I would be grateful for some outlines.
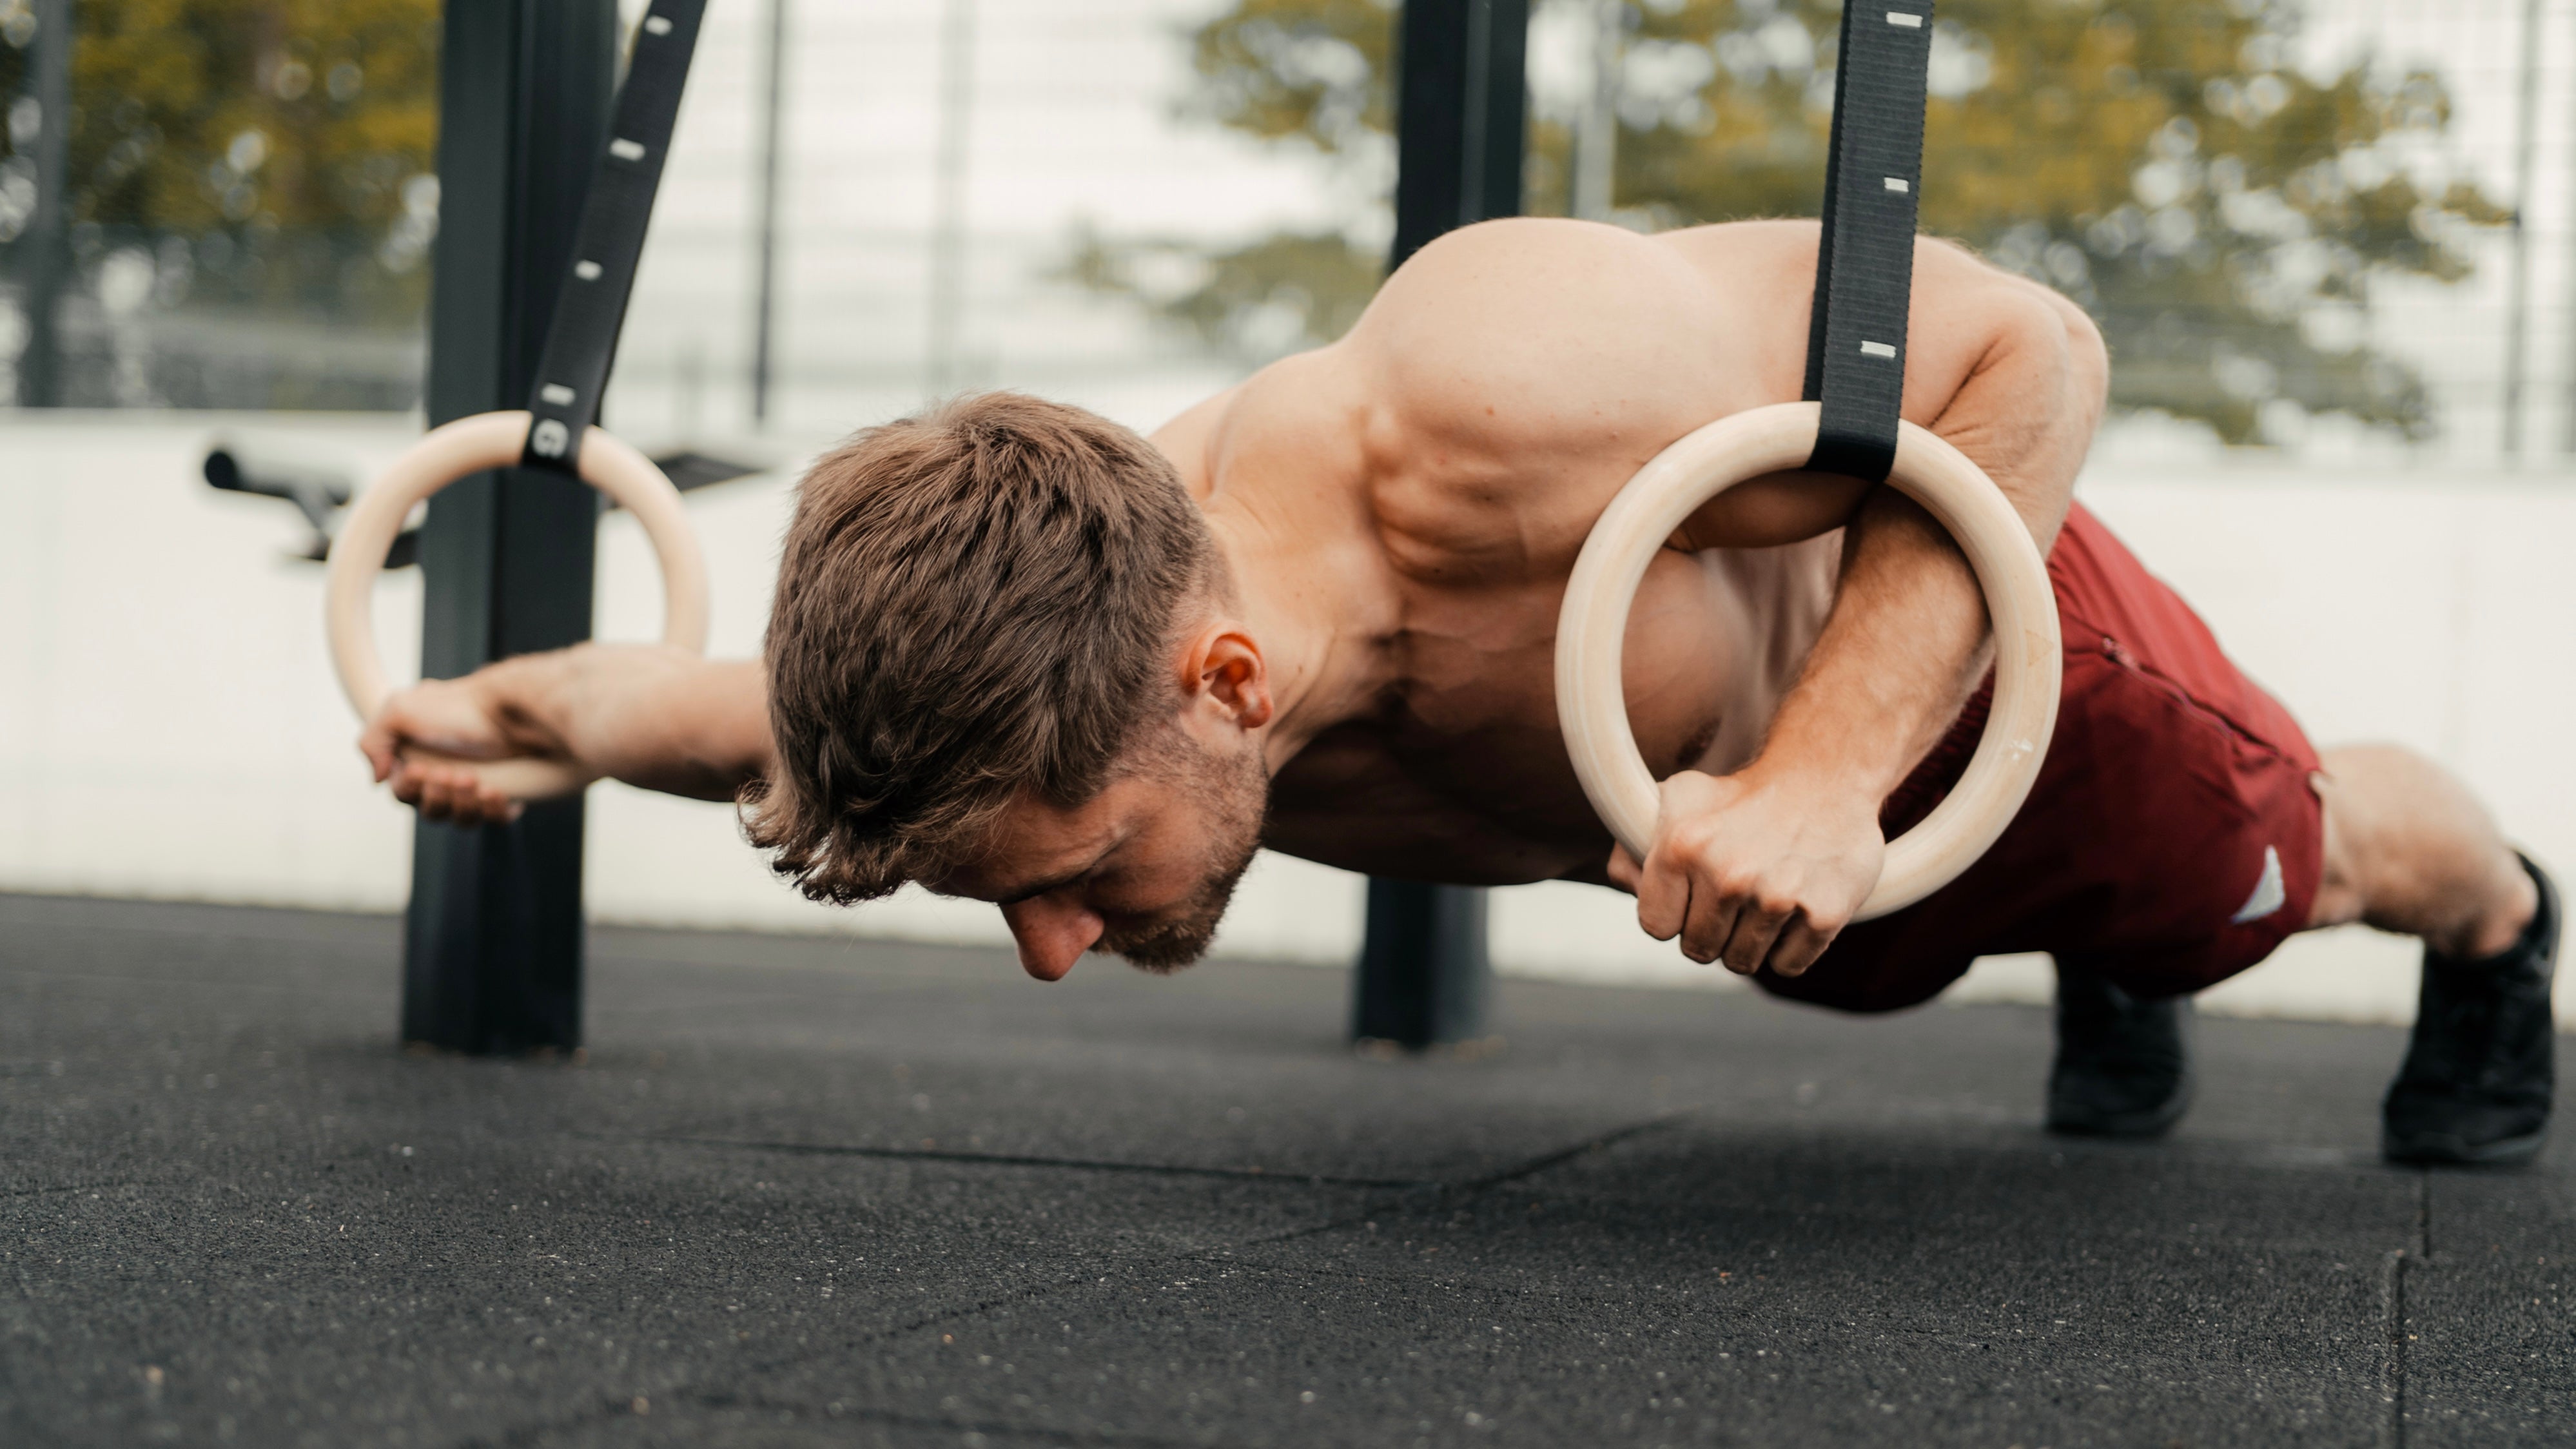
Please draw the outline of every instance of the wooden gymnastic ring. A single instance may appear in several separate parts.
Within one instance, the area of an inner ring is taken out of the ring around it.
[[[470,416],[433,429],[385,469],[354,503],[330,551],[325,600],[328,643],[340,685],[362,720],[372,720],[391,693],[372,632],[372,595],[388,551],[413,507],[464,476],[519,464],[531,421],[527,411],[506,411]],[[586,431],[577,460],[580,477],[632,513],[643,526],[658,556],[665,589],[664,644],[702,654],[708,630],[709,590],[706,563],[676,488],[652,461],[634,448],[595,427]],[[468,767],[488,786],[515,799],[530,800],[575,793],[595,778],[561,762],[535,759],[458,760],[414,750],[406,758],[439,760]]]
[[[1642,862],[1655,840],[1661,795],[1628,723],[1621,655],[1630,609],[1648,564],[1690,514],[1727,488],[1758,476],[1804,467],[1817,439],[1820,406],[1809,402],[1761,407],[1718,420],[1679,439],[1637,472],[1593,526],[1566,586],[1555,655],[1555,690],[1565,745],[1589,801],[1616,838]],[[1878,917],[1917,902],[1957,877],[1988,849],[2012,820],[2035,782],[2054,730],[2062,671],[2059,619],[2046,567],[2025,525],[1998,488],[1973,462],[1927,429],[1903,423],[1890,483],[1925,508],[1960,544],[1981,584],[1997,644],[1995,691],[1986,729],[1958,785],[1921,823],[1888,845],[1880,879],[1855,919]]]

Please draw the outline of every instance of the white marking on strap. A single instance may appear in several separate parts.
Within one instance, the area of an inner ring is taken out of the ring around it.
[[[609,150],[611,155],[621,160],[634,161],[642,159],[646,153],[646,148],[642,143],[626,138],[616,138],[610,143]]]
[[[1884,187],[1887,191],[1899,193],[1906,193],[1910,191],[1910,183],[1903,178],[1890,176],[1884,178]]]
[[[540,389],[541,400],[551,406],[568,406],[577,400],[577,394],[574,388],[557,383],[548,383]]]
[[[1893,26],[1916,29],[1922,28],[1922,16],[1892,11],[1886,14],[1887,23]]]
[[[597,280],[602,274],[603,268],[598,262],[586,259],[576,262],[574,272],[577,279],[585,282]]]
[[[1861,341],[1860,351],[1865,355],[1891,360],[1897,356],[1897,350],[1893,345],[1871,341]]]
[[[666,17],[655,15],[647,17],[643,23],[643,28],[647,33],[657,36],[667,35],[673,28],[672,22]]]

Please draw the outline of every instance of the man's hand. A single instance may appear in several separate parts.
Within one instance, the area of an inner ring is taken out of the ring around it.
[[[359,742],[379,782],[388,782],[397,798],[416,807],[424,817],[469,827],[517,819],[521,803],[484,786],[470,769],[405,752],[413,747],[440,756],[477,760],[557,754],[551,743],[509,716],[483,674],[452,680],[430,680],[393,694],[369,723]]]
[[[613,778],[634,786],[703,800],[730,801],[771,765],[764,676],[758,661],[711,661],[666,645],[586,645],[501,660],[460,679],[426,682],[390,696],[359,742],[378,778],[425,816],[471,826],[517,819],[521,803],[486,786],[453,760],[539,759],[569,764],[581,778]]]
[[[1767,964],[1779,976],[1797,976],[1816,960],[1858,910],[1877,883],[1886,851],[1873,797],[1835,782],[1770,778],[1757,764],[1725,778],[1686,770],[1663,781],[1656,840],[1642,867],[1623,847],[1615,848],[1608,867],[1611,880],[1637,896],[1640,926],[1657,939],[1680,937],[1684,954],[1701,963],[1722,960],[1728,969],[1747,976]]]

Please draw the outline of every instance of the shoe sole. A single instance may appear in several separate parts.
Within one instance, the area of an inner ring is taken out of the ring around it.
[[[2155,1108],[2137,1112],[2104,1116],[2050,1116],[2045,1123],[2046,1130],[2052,1134],[2070,1136],[2135,1139],[2163,1136],[2185,1115],[2193,1099],[2196,1082],[2187,1078],[2174,1095]]]
[[[2525,1163],[2535,1156],[2546,1135],[2545,1131],[2474,1145],[2446,1135],[2431,1135],[2404,1140],[2383,1134],[2382,1157],[2389,1162],[2410,1165],[2498,1166]]]

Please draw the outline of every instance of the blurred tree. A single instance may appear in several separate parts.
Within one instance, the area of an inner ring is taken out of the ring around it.
[[[2321,78],[2292,65],[2296,0],[1944,0],[1934,41],[1922,225],[2074,296],[2100,321],[2114,353],[2114,405],[2204,421],[2230,442],[2254,441],[2275,399],[2424,436],[2435,424],[2421,380],[2363,343],[2370,279],[2393,272],[2454,281],[2468,274],[2465,232],[2508,216],[2466,183],[2428,179],[2450,112],[2442,81],[2423,70],[2394,76],[2362,60]],[[1738,217],[1815,214],[1821,191],[1839,7],[1826,0],[1653,0],[1630,6],[1613,199],[1638,226],[1660,228]],[[1268,140],[1307,146],[1345,166],[1383,164],[1389,126],[1391,7],[1376,0],[1241,0],[1192,36],[1197,82],[1183,112]],[[1274,237],[1182,265],[1188,248],[1084,239],[1073,272],[1095,286],[1132,293],[1209,341],[1255,357],[1338,336],[1376,282],[1376,249],[1330,234]],[[1531,209],[1563,211],[1569,145],[1565,127],[1545,118],[1532,128]]]
[[[75,6],[70,212],[85,263],[110,247],[140,248],[153,259],[157,290],[169,301],[173,291],[390,323],[414,319],[425,295],[425,262],[436,219],[438,0],[80,0]],[[0,0],[0,39],[12,47],[0,83],[7,86],[32,29],[11,24],[22,5]],[[0,182],[0,239],[17,229]]]
[[[1212,347],[1251,360],[1266,360],[1337,338],[1355,322],[1383,278],[1384,246],[1358,246],[1341,231],[1280,232],[1236,248],[1211,252],[1191,243],[1111,240],[1087,228],[1077,234],[1070,259],[1059,274],[1094,290],[1137,297],[1164,319],[1183,325]]]

